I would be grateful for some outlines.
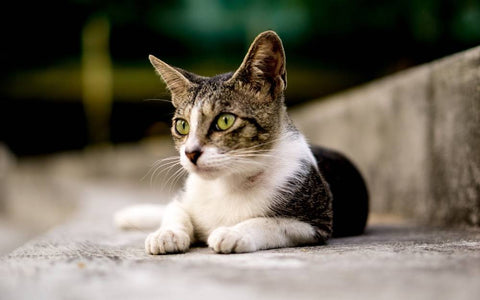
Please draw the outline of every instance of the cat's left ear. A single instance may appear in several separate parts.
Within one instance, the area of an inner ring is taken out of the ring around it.
[[[233,75],[231,79],[226,83],[231,83],[238,81],[249,85],[255,90],[269,93],[275,100],[287,87],[286,65],[285,54],[282,42],[279,36],[273,31],[267,31],[258,35],[250,47],[248,52],[239,68]]]

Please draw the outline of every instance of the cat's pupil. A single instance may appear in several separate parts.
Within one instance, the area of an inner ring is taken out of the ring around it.
[[[226,116],[224,116],[223,120],[225,124],[228,124],[228,117]]]

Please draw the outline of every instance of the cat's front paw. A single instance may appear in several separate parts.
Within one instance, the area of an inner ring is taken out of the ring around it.
[[[229,253],[237,253],[252,252],[257,250],[254,243],[252,238],[246,234],[240,232],[231,227],[219,227],[211,233],[208,239],[208,246],[212,248],[215,252],[228,254]]]
[[[190,243],[190,239],[189,235],[185,232],[180,230],[163,230],[161,229],[157,231],[148,235],[145,241],[145,250],[147,254],[154,254],[152,255],[174,253],[185,252],[189,249]]]

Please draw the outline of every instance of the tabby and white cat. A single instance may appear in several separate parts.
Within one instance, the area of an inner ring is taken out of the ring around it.
[[[149,57],[151,62],[166,84],[172,95],[172,102],[176,109],[172,126],[172,133],[182,166],[188,171],[189,175],[183,189],[166,208],[149,206],[128,208],[116,214],[116,223],[122,227],[147,227],[158,223],[161,227],[146,238],[145,249],[148,254],[160,254],[184,252],[195,242],[204,242],[217,253],[232,253],[249,252],[265,249],[325,243],[335,230],[338,235],[360,234],[364,230],[368,209],[368,196],[362,177],[351,163],[338,153],[321,148],[315,148],[313,153],[302,134],[295,128],[287,114],[284,102],[284,91],[287,86],[284,49],[281,40],[274,31],[266,31],[257,36],[238,70],[234,72],[211,77],[202,77],[171,66],[153,56]]]

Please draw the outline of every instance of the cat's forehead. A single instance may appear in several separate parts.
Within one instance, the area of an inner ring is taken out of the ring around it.
[[[188,116],[194,108],[198,109],[205,115],[209,115],[230,108],[235,105],[236,100],[235,93],[231,88],[225,86],[222,81],[210,79],[200,83],[199,83],[193,92],[191,98],[183,102],[176,110],[177,114]]]
[[[232,108],[227,101],[222,100],[218,98],[217,99],[210,97],[198,97],[194,102],[190,102],[184,106],[177,108],[176,114],[185,117],[190,117],[194,110],[200,112],[204,116],[213,116],[223,111],[228,111]]]

